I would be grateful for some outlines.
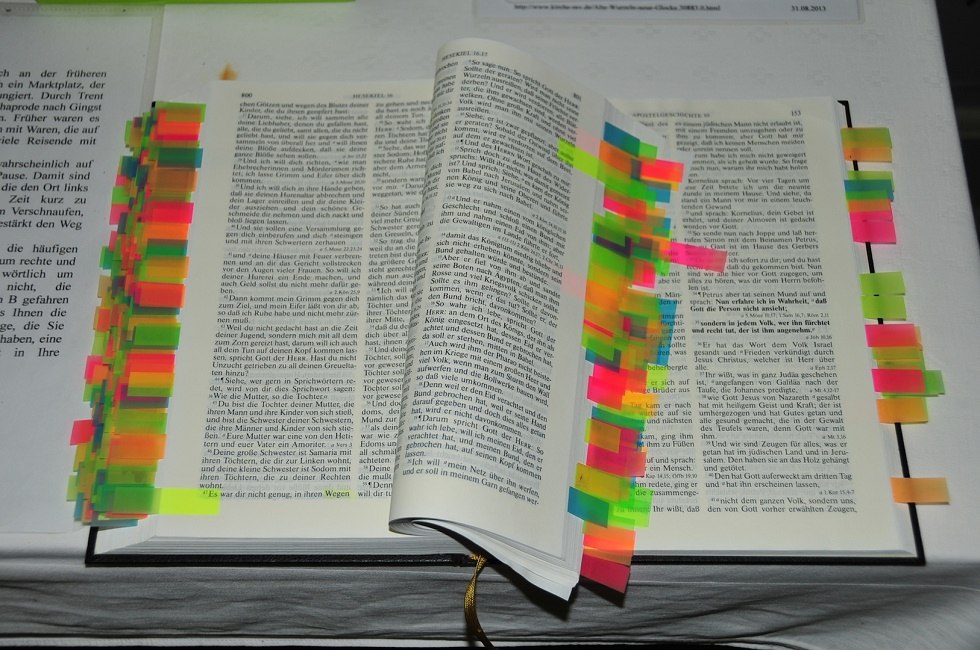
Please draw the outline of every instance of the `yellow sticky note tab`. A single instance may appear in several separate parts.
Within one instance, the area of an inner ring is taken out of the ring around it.
[[[846,160],[877,162],[892,162],[892,144],[889,129],[881,127],[863,127],[861,128],[845,128],[841,130],[842,149]]]
[[[946,479],[940,477],[918,478],[891,477],[891,484],[893,499],[896,503],[934,504],[949,504],[949,493]]]
[[[577,464],[575,487],[586,493],[607,501],[620,501],[628,498],[631,484],[629,479],[611,474],[583,464]]]
[[[587,430],[587,441],[592,444],[614,452],[618,451],[620,447],[621,428],[593,418],[588,421]]]

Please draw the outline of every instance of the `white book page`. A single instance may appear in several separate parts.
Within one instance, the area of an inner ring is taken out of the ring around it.
[[[205,122],[204,160],[190,245],[191,265],[165,459],[158,484],[163,487],[206,487],[222,489],[221,515],[213,517],[158,517],[157,534],[209,537],[389,537],[387,516],[397,415],[402,392],[404,345],[412,284],[431,81],[334,85],[216,84]]]
[[[728,250],[728,269],[721,275],[675,267],[660,290],[681,300],[670,358],[670,382],[656,418],[647,425],[648,472],[644,482],[656,491],[650,527],[637,533],[639,550],[690,552],[872,552],[912,548],[907,508],[892,502],[888,477],[897,474],[895,431],[878,423],[870,374],[871,358],[864,336],[857,275],[867,269],[863,246],[852,242],[843,189],[844,168],[836,109],[830,99],[732,102],[617,102],[622,108],[669,137],[678,150],[692,153],[682,196],[676,240]]]
[[[409,368],[392,512],[392,520],[441,519],[492,531],[498,536],[557,557],[567,554],[567,493],[580,404],[579,379],[582,298],[559,291],[563,267],[584,274],[590,223],[568,217],[580,206],[592,207],[595,185],[565,168],[557,158],[558,136],[573,139],[577,125],[601,125],[606,104],[600,96],[586,93],[568,80],[506,46],[486,41],[456,41],[439,52],[430,149],[441,153],[429,159],[420,239],[419,274],[426,278],[414,303]]]
[[[476,542],[542,587],[564,582],[564,595],[576,581],[581,552],[581,522],[568,514],[568,492],[576,463],[584,459],[584,351],[581,345],[584,294],[562,287],[563,275],[585,279],[592,220],[600,196],[597,181],[562,164],[557,155],[559,137],[575,143],[581,130],[600,138],[606,120],[628,122],[627,130],[646,129],[614,113],[608,101],[505,45],[467,39],[445,46],[438,59],[417,272],[424,278],[413,305],[406,390],[392,508],[393,527],[407,531],[418,520],[451,528]]]

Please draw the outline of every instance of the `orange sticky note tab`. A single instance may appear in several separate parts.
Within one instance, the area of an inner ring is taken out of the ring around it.
[[[185,288],[183,284],[169,283],[141,282],[136,285],[134,293],[134,299],[137,304],[143,307],[179,308],[183,306]]]
[[[146,435],[134,434],[136,435],[127,435],[113,436],[110,441],[108,459],[110,463],[118,463],[130,460],[158,460],[163,458],[166,441],[165,436],[152,434]]]
[[[949,494],[946,479],[941,477],[927,478],[915,478],[891,477],[891,484],[893,499],[896,503],[934,504],[949,504]]]
[[[920,397],[903,397],[901,398],[885,398],[877,400],[877,407],[880,423],[922,423],[928,421],[928,417],[925,399]]]
[[[664,160],[658,160],[650,162],[645,162],[641,163],[640,177],[644,180],[661,180],[673,183],[680,183],[683,178],[684,167],[683,163]]]
[[[612,526],[607,527],[596,523],[585,521],[583,528],[585,538],[592,541],[587,546],[608,550],[627,550],[631,552],[635,547],[636,531]]]
[[[859,148],[856,147],[852,148],[845,148],[843,151],[845,160],[864,162],[892,162],[892,150],[888,147],[867,147]]]

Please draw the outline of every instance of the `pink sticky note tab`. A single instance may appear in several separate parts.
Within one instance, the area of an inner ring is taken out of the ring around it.
[[[926,390],[923,372],[917,369],[877,368],[872,370],[874,390],[881,393],[922,393]]]
[[[70,438],[70,444],[73,445],[83,444],[92,441],[94,434],[94,422],[90,419],[85,420],[78,420],[74,421]]]
[[[646,455],[644,451],[624,449],[615,452],[595,445],[588,445],[586,462],[590,467],[594,467],[603,471],[622,476],[638,477],[644,475],[646,470]]]
[[[856,219],[852,216],[851,220],[852,234],[853,241],[862,243],[883,244],[893,244],[897,243],[897,237],[894,222],[888,221],[867,221]]]
[[[122,217],[130,209],[128,205],[124,204],[113,204],[110,209],[109,220],[110,225],[114,226],[119,224]]]
[[[889,323],[885,324],[866,324],[865,330],[868,347],[915,347],[920,345],[917,327],[913,324],[905,323]]]
[[[192,203],[186,202],[153,201],[148,203],[145,207],[144,212],[145,221],[152,222],[183,223],[191,223],[193,216],[193,211],[194,207]]]
[[[851,220],[868,221],[893,221],[893,214],[890,210],[888,211],[880,210],[882,211],[871,211],[851,212],[850,215]]]
[[[723,272],[727,258],[727,252],[719,250],[676,242],[670,242],[668,254],[671,262],[710,271]]]
[[[617,563],[604,559],[593,557],[586,553],[583,557],[580,572],[581,577],[602,585],[621,593],[625,593],[630,573],[630,566]]]
[[[587,399],[594,402],[611,408],[618,409],[622,407],[623,397],[623,390],[617,390],[615,386],[605,382],[597,381],[593,381],[594,378],[590,377],[587,392]]]

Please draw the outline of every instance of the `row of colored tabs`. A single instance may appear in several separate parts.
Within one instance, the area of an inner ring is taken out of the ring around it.
[[[667,364],[677,303],[653,294],[657,276],[667,275],[672,262],[717,272],[725,269],[725,252],[673,242],[666,207],[683,178],[683,164],[661,158],[657,148],[607,122],[602,139],[579,133],[577,144],[559,140],[558,155],[563,162],[603,183],[603,213],[594,215],[588,274],[585,286],[585,308],[582,339],[586,360],[593,364],[586,391],[593,408],[586,429],[587,457],[577,468],[574,484],[569,491],[568,510],[584,521],[584,547],[580,576],[618,591],[626,590],[635,542],[635,529],[648,526],[654,492],[636,482],[646,474],[646,455],[641,439],[648,419],[656,414],[657,394],[667,384]]]
[[[880,244],[894,244],[897,240],[892,208],[894,197],[893,173],[889,170],[849,170],[845,184],[845,197],[847,202],[853,239],[857,242]],[[875,127],[871,128],[848,128],[841,131],[844,159],[856,162],[871,162],[886,163],[892,161],[892,144],[889,129]]]
[[[864,318],[877,322],[866,324],[866,336],[875,366],[871,373],[874,389],[880,396],[876,405],[881,423],[898,424],[924,423],[928,420],[926,399],[945,393],[940,371],[926,369],[920,331],[914,324],[899,322],[907,319],[905,277],[899,272],[873,272],[860,275],[862,311]],[[858,163],[890,163],[892,159],[892,142],[888,128],[843,128],[841,133],[844,158],[855,163],[845,179],[845,193],[854,241],[869,244],[895,244],[897,240],[892,208],[895,192],[892,172],[888,170],[859,170]],[[904,503],[947,503],[949,498],[945,478],[892,477],[891,484],[894,501]]]
[[[71,479],[68,497],[76,503],[76,518],[84,523],[106,527],[128,526],[149,514],[203,514],[216,512],[220,494],[212,490],[155,487],[157,466],[165,452],[167,408],[174,384],[175,356],[180,334],[179,312],[184,302],[184,284],[188,270],[187,242],[193,211],[191,200],[202,158],[199,137],[204,114],[203,106],[157,103],[150,112],[127,123],[124,140],[131,153],[120,160],[109,218],[114,229],[101,257],[100,300],[93,323],[94,343],[85,368],[85,398],[91,406],[92,418],[75,422],[70,441],[76,448],[75,473]]]

